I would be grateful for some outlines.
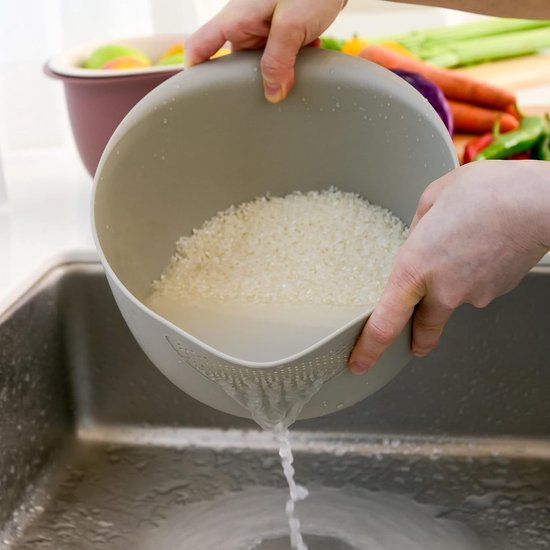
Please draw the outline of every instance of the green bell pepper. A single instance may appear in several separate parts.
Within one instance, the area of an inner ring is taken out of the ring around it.
[[[502,134],[497,135],[494,141],[475,156],[474,160],[503,159],[512,155],[529,150],[539,142],[545,133],[546,129],[546,122],[542,117],[534,116],[523,117],[519,126],[516,130]]]

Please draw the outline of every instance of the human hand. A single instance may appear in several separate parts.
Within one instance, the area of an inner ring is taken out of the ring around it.
[[[462,166],[432,183],[423,193],[411,226],[409,236],[397,255],[388,283],[374,311],[368,320],[348,362],[353,373],[361,374],[373,366],[387,347],[392,344],[412,316],[412,352],[418,356],[425,356],[436,347],[446,323],[455,309],[466,302],[480,308],[486,306],[495,298],[515,288],[526,273],[550,248],[550,163],[537,161],[480,161]]]
[[[231,0],[215,17],[204,25],[186,40],[185,57],[188,68],[207,60],[221,48],[227,41],[231,43],[233,51],[247,49],[258,49],[265,47],[261,62],[261,69],[264,85],[265,96],[271,103],[277,103],[285,99],[294,84],[294,65],[299,49],[317,39],[330,25],[348,0]]]

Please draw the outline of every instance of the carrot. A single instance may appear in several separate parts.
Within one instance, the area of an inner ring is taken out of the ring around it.
[[[364,58],[390,69],[400,69],[418,73],[439,86],[446,98],[483,106],[496,110],[503,110],[511,104],[516,104],[516,98],[512,93],[497,87],[478,81],[457,73],[451,70],[438,68],[418,59],[411,58],[378,45],[369,45],[361,51],[360,55]]]
[[[459,132],[481,134],[492,131],[497,121],[500,121],[500,131],[504,133],[516,129],[519,125],[518,120],[511,114],[496,110],[492,110],[462,102],[447,100],[453,116],[455,130]]]
[[[517,105],[515,104],[511,104],[502,110],[505,112],[510,114],[519,121],[521,121],[522,117],[522,116]]]

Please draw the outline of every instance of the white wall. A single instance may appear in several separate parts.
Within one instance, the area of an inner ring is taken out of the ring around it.
[[[43,65],[50,56],[65,48],[87,41],[151,33],[153,29],[149,0],[0,0],[0,149],[6,152],[29,148],[71,146],[72,142],[61,83],[47,78],[43,72]]]

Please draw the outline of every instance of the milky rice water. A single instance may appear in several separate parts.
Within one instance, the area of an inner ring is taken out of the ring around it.
[[[175,308],[202,301],[228,308],[233,304],[288,304],[310,306],[360,306],[365,310],[372,308],[376,303],[388,278],[395,255],[407,236],[407,227],[387,209],[369,203],[356,194],[331,188],[323,191],[295,192],[283,197],[264,196],[220,212],[188,236],[183,236],[176,242],[176,251],[159,278],[153,284],[150,306],[155,310],[155,303],[170,303]],[[294,503],[307,497],[307,490],[294,482],[293,460],[287,430],[324,381],[319,380],[309,388],[298,388],[295,395],[286,392],[283,400],[276,392],[284,390],[276,386],[268,388],[268,398],[259,398],[267,389],[251,384],[238,392],[225,381],[222,388],[248,410],[262,428],[272,430],[279,443],[283,469],[291,491],[286,510],[290,527],[292,548],[300,550],[306,549],[294,511]],[[173,309],[162,310],[157,312],[165,315]]]

